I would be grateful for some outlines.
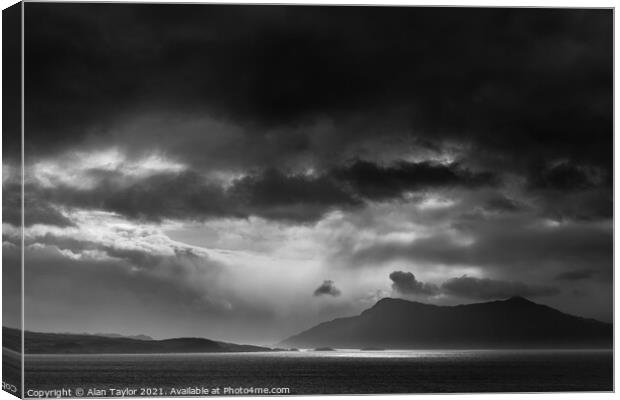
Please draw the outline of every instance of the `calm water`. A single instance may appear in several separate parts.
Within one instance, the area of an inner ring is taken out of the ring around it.
[[[68,388],[96,389],[123,388],[153,388],[163,395],[170,395],[173,388],[177,390],[189,387],[221,388],[282,387],[289,388],[291,394],[431,393],[450,392],[613,391],[613,356],[611,351],[434,351],[355,351],[204,354],[129,355],[64,355],[26,356],[26,389],[34,390]]]

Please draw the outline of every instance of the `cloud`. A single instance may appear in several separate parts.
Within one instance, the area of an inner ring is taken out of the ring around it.
[[[315,221],[332,208],[340,208],[353,206],[359,203],[334,183],[323,177],[314,177],[299,175],[285,175],[276,171],[267,171],[263,173],[234,180],[229,188],[215,182],[210,182],[195,171],[187,171],[177,174],[158,174],[128,183],[103,174],[96,187],[90,190],[76,189],[61,186],[49,189],[38,189],[39,194],[34,194],[67,207],[98,209],[115,212],[130,218],[158,221],[166,218],[196,220],[220,217],[245,218],[252,215],[277,220],[302,222]]]
[[[601,221],[610,220],[613,216],[613,190],[599,187],[586,190],[565,191],[551,190],[545,190],[541,192],[536,192],[534,196],[537,210],[541,215],[558,221],[580,221],[584,222],[593,221]]]
[[[579,165],[597,165],[610,174],[612,165],[613,45],[613,19],[610,10],[497,10],[372,7],[351,9],[276,6],[272,7],[187,5],[172,12],[164,5],[63,5],[52,9],[48,4],[33,4],[25,22],[29,24],[26,75],[28,81],[26,105],[29,130],[28,153],[45,153],[91,141],[94,136],[107,143],[113,138],[124,144],[134,141],[137,147],[152,146],[154,134],[169,150],[196,163],[230,159],[242,164],[243,149],[252,148],[250,157],[259,167],[276,166],[284,159],[324,158],[341,161],[343,155],[366,141],[371,152],[385,141],[400,149],[426,142],[440,148],[455,141],[477,153],[474,162],[525,170],[542,160],[567,158]],[[163,110],[178,118],[156,134],[146,125],[118,134],[133,120],[162,114]],[[206,115],[240,125],[232,136],[221,134],[222,125],[199,126]],[[196,125],[190,141],[184,127]],[[328,128],[316,132],[317,120]],[[420,38],[433,37],[433,47]],[[50,34],[57,25],[67,27]]]
[[[523,209],[523,205],[516,201],[502,195],[498,195],[486,201],[483,207],[485,210],[497,212],[515,212],[519,211]]]
[[[37,224],[51,225],[61,227],[68,227],[73,226],[73,222],[54,206],[44,199],[39,198],[31,192],[27,191],[24,197],[24,225],[27,227]],[[8,223],[14,226],[21,226],[22,222],[21,205],[21,185],[9,183],[3,183],[3,190],[2,219],[4,223]]]
[[[544,189],[552,189],[565,192],[570,191],[589,189],[597,186],[604,182],[607,177],[604,171],[572,164],[568,162],[562,162],[555,165],[546,167],[533,169],[530,175],[530,184],[533,188]]]
[[[373,7],[364,8],[276,7],[185,5],[172,12],[165,5],[63,5],[57,8],[35,3],[28,14],[28,51],[26,113],[29,135],[27,152],[32,160],[115,145],[130,155],[122,166],[135,165],[144,151],[160,152],[190,172],[173,177],[171,173],[132,183],[118,182],[111,172],[94,193],[69,193],[78,205],[115,210],[133,218],[174,218],[201,219],[219,215],[244,218],[250,215],[296,222],[314,222],[330,210],[350,207],[365,201],[392,201],[406,192],[494,187],[508,175],[530,188],[537,207],[549,217],[569,219],[610,219],[613,202],[611,194],[613,97],[613,20],[609,10],[481,10]],[[240,203],[203,178],[214,172],[239,177],[238,192],[257,205]],[[509,211],[509,202],[486,204],[491,209]],[[267,190],[271,187],[292,193],[288,200]],[[434,45],[429,47],[422,37],[433,37]],[[56,25],[68,28],[49,33]],[[123,71],[142,71],[131,76]]]
[[[171,286],[186,291],[187,297],[192,293],[199,297],[211,287],[215,287],[226,270],[226,265],[211,258],[206,251],[198,250],[170,240],[159,228],[152,226],[143,226],[123,224],[122,220],[113,216],[88,215],[75,218],[78,223],[72,229],[59,229],[55,227],[44,227],[25,229],[24,236],[27,254],[50,252],[56,258],[62,258],[80,263],[109,264],[120,270],[125,269],[126,274],[136,279],[141,278],[166,282]]]
[[[315,222],[332,210],[348,210],[363,207],[367,202],[401,200],[406,192],[422,192],[456,186],[473,189],[494,184],[497,177],[487,172],[474,173],[456,164],[444,165],[426,162],[415,163],[403,162],[387,166],[359,160],[339,167],[304,173],[278,170],[273,168],[247,172],[241,176],[230,174],[226,179],[218,178],[217,171],[211,171],[211,176],[194,169],[189,169],[160,157],[151,156],[132,161],[125,154],[110,150],[94,152],[91,156],[70,154],[68,158],[55,161],[42,161],[34,165],[26,186],[27,196],[30,202],[27,206],[27,216],[38,216],[37,209],[46,209],[48,220],[56,214],[55,223],[70,224],[55,210],[56,206],[105,210],[121,214],[129,218],[156,221],[171,219],[202,220],[221,217],[243,218],[258,216],[267,219],[300,223]]]
[[[587,280],[591,279],[597,275],[598,271],[590,269],[585,269],[581,270],[575,270],[562,272],[557,275],[555,279],[562,281],[574,281]]]
[[[341,295],[341,291],[336,287],[334,281],[330,280],[324,280],[324,282],[315,290],[313,294],[315,297],[318,296],[328,295],[334,297],[340,296]]]
[[[411,272],[397,271],[393,271],[389,276],[393,283],[392,288],[397,292],[406,295],[410,295],[433,296],[439,294],[439,288],[435,285],[418,281]]]
[[[555,287],[540,285],[529,285],[522,282],[495,280],[487,278],[478,278],[465,276],[449,279],[441,285],[441,290],[447,294],[472,299],[488,300],[489,299],[502,299],[515,296],[534,297],[552,296],[559,293],[559,289]]]
[[[31,3],[26,18],[26,126],[27,232],[40,232],[28,243],[49,247],[51,262],[31,271],[41,313],[27,321],[48,320],[46,328],[82,320],[75,316],[54,320],[53,289],[67,269],[75,287],[100,279],[102,286],[77,293],[63,292],[67,305],[83,303],[90,310],[111,305],[102,323],[114,321],[113,309],[126,300],[147,326],[166,319],[168,329],[201,334],[222,328],[223,336],[256,333],[247,326],[275,326],[273,320],[257,318],[308,306],[294,296],[309,281],[322,281],[326,275],[348,284],[345,296],[354,296],[355,279],[366,280],[364,291],[376,289],[399,264],[414,265],[417,274],[437,283],[456,275],[491,277],[502,282],[533,282],[571,286],[570,271],[597,270],[601,279],[583,279],[588,301],[573,301],[563,289],[561,305],[594,313],[609,309],[613,266],[613,11],[607,10],[553,9],[456,9],[401,7],[309,7],[236,5],[60,4]],[[175,237],[209,249],[207,259],[168,240],[161,230],[174,224]],[[209,304],[255,323],[212,323]],[[20,219],[13,198],[3,210],[9,232]],[[429,293],[436,290],[412,276],[402,287]],[[222,250],[236,268],[236,276],[212,257]],[[6,151],[19,153],[19,134],[9,134]],[[173,281],[161,302],[154,298],[166,279]],[[8,169],[19,171],[18,157],[7,156]],[[309,313],[297,312],[298,327],[306,325]],[[202,276],[203,262],[214,269],[208,277]],[[119,326],[134,324],[129,311]],[[174,311],[176,302],[196,313]],[[121,288],[122,299],[104,285]]]
[[[560,290],[556,287],[541,285],[532,285],[516,281],[511,281],[497,280],[486,278],[478,278],[465,275],[448,279],[438,286],[434,284],[418,281],[413,273],[401,271],[394,271],[388,276],[392,281],[392,287],[394,291],[402,295],[414,295],[427,297],[440,296],[445,297],[445,296],[478,300],[501,299],[517,296],[530,297],[534,297],[553,296],[559,294]]]
[[[298,174],[286,175],[274,169],[270,169],[258,175],[248,176],[235,181],[230,191],[232,197],[239,200],[242,206],[248,213],[272,219],[278,219],[298,221],[318,220],[324,213],[333,208],[345,208],[361,204],[352,194],[346,192],[338,182],[325,175],[311,176]]]
[[[492,174],[487,172],[481,173],[475,173],[466,169],[455,163],[445,165],[428,162],[411,163],[402,161],[389,166],[385,166],[361,160],[357,160],[347,167],[342,167],[335,170],[334,175],[352,187],[355,192],[364,197],[375,200],[394,198],[400,196],[406,191],[417,191],[440,187],[462,186],[475,188],[495,184],[498,179]]]
[[[402,261],[435,264],[457,267],[462,265],[493,270],[503,274],[518,270],[522,271],[534,271],[582,268],[594,266],[601,270],[610,271],[613,264],[612,255],[612,232],[610,224],[588,223],[558,223],[536,219],[529,216],[505,217],[474,220],[469,219],[459,220],[450,219],[449,214],[447,227],[442,227],[413,240],[376,242],[350,250],[350,263],[355,266],[380,264],[391,261]]]

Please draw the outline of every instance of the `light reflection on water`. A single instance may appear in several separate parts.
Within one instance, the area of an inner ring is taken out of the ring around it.
[[[312,350],[244,353],[223,353],[91,355],[27,355],[26,360],[26,388],[53,389],[62,383],[71,387],[143,387],[152,385],[169,389],[174,387],[197,386],[221,387],[226,386],[289,387],[292,394],[412,393],[559,391],[610,391],[613,387],[613,353],[609,350],[385,350],[377,351],[338,349],[334,351],[316,351]]]
[[[142,358],[146,359],[177,358],[203,358],[207,359],[226,358],[334,358],[433,358],[462,358],[499,357],[514,357],[532,355],[547,355],[552,356],[558,354],[613,354],[611,349],[482,349],[439,350],[435,349],[397,350],[370,350],[348,349],[321,350],[307,349],[299,349],[299,351],[245,352],[199,353],[162,353],[140,354],[36,354],[26,355],[27,359],[34,361],[39,359],[44,360],[59,359],[114,359],[118,360]]]

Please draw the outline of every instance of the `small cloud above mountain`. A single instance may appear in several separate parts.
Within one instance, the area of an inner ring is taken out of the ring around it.
[[[324,280],[324,282],[315,290],[313,295],[316,296],[320,296],[327,295],[335,297],[340,296],[341,292],[335,285],[334,281],[330,280]]]
[[[392,288],[397,292],[406,295],[412,295],[433,296],[439,294],[439,289],[436,285],[422,282],[417,280],[414,274],[410,272],[400,271],[394,271],[389,276],[393,283]]]

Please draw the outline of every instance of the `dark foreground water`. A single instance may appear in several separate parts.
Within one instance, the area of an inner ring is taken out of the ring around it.
[[[125,389],[124,395],[170,395],[269,394],[255,390],[259,389],[279,394],[310,394],[417,393],[464,392],[597,391],[613,391],[613,356],[611,351],[358,351],[204,354],[132,355],[64,355],[26,356],[26,396],[42,395],[37,390],[64,390],[63,397],[71,389],[71,396],[81,393],[108,397],[122,394],[111,389]]]

